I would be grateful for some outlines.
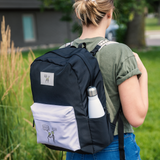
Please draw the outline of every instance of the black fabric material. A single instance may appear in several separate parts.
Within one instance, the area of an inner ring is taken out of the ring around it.
[[[91,52],[94,57],[98,51],[101,47],[102,46],[97,45]]]
[[[122,107],[120,104],[120,107],[114,119],[112,124],[111,125],[112,130],[114,131],[117,121],[118,121],[118,134],[119,142],[119,146],[120,160],[125,160],[125,156],[124,143],[124,127],[123,122],[120,115],[122,111]]]
[[[83,45],[86,50],[86,43],[82,43],[78,45],[78,48],[83,48]]]
[[[87,58],[86,56],[85,58],[86,54],[83,54],[81,51],[78,55],[83,61],[87,67],[90,74],[90,86],[93,86],[94,74],[94,70],[93,70],[91,65]]]
[[[116,125],[112,123],[111,124],[112,133],[114,134],[115,128]]]
[[[32,63],[30,72],[31,86],[33,98],[34,102],[48,104],[68,106],[73,106],[74,108],[77,123],[79,139],[81,149],[75,152],[79,153],[93,154],[103,149],[111,143],[113,139],[113,129],[108,112],[106,108],[106,99],[104,89],[102,76],[99,67],[98,63],[96,58],[84,48],[65,47],[67,48],[58,49],[58,50],[51,51],[38,58]],[[98,96],[101,102],[105,112],[105,116],[101,118],[97,119],[88,119],[88,101],[87,90],[90,85],[96,86],[97,90]],[[40,72],[47,72],[54,73],[54,86],[48,86],[40,84]],[[60,150],[69,151],[67,149],[54,146],[45,145],[50,148]]]
[[[118,125],[118,129],[119,143],[119,148],[120,156],[120,160],[125,160],[125,156],[124,143],[124,127],[123,122],[120,115],[119,116]]]
[[[113,136],[110,134],[108,134],[108,129],[110,129],[110,133],[112,133],[111,128],[107,125],[111,125],[109,124],[108,124],[106,120],[106,116],[104,116],[100,118],[95,118],[89,119],[89,124],[91,132],[92,141],[94,145],[93,148],[94,148],[94,152],[102,151],[101,150],[102,147],[105,148],[113,141]]]
[[[34,120],[33,118],[33,120],[33,128],[35,123]]]
[[[122,107],[121,105],[113,121],[113,123],[115,126],[117,121],[118,121],[120,113],[122,112]]]
[[[122,107],[121,105],[116,115],[112,124],[111,125],[111,126],[115,126],[117,121],[118,121],[118,134],[119,142],[119,146],[120,160],[125,160],[125,156],[124,143],[124,127],[123,122],[120,115],[122,111]]]

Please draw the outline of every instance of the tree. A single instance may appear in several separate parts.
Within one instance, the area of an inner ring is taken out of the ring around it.
[[[146,0],[147,2],[147,6],[148,4],[149,11],[153,13],[153,12],[157,12],[158,14],[159,22],[158,22],[160,25],[160,0],[155,0],[149,1],[151,0]]]
[[[160,24],[160,3],[159,1],[158,9],[159,21],[159,26]]]
[[[124,39],[124,43],[131,47],[145,47],[146,43],[145,42],[145,25],[144,20],[145,22],[144,8],[146,3],[145,0],[129,0],[131,1],[125,0],[120,0],[122,1],[117,0],[115,4],[115,5],[118,10],[118,20],[126,29],[123,35],[122,35]]]
[[[72,14],[73,8],[72,10],[73,1],[71,0],[40,0],[42,3],[42,7],[41,5],[42,10],[45,10],[45,8],[52,8],[57,11],[59,11],[63,13],[63,15],[61,19],[63,21],[68,21],[68,22],[72,21]]]

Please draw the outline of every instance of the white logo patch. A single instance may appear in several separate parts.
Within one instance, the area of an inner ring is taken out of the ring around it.
[[[55,86],[54,85],[54,73],[44,72],[40,72],[41,80],[41,85]]]

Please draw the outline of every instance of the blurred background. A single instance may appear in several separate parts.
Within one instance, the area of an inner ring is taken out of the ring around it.
[[[36,132],[32,125],[33,118],[31,112],[30,107],[33,103],[31,92],[29,75],[30,69],[30,65],[34,59],[50,50],[56,49],[65,43],[72,41],[80,35],[81,31],[81,25],[75,16],[72,8],[73,0],[0,0],[0,16],[1,26],[0,49],[0,133],[0,159],[27,160],[60,160],[63,153],[63,159],[65,159],[65,152],[53,151],[36,142]],[[159,107],[160,105],[160,0],[115,0],[115,7],[114,16],[110,26],[106,31],[105,37],[113,41],[127,44],[133,51],[138,53],[148,71],[149,81],[149,110],[144,124],[138,128],[134,129],[137,142],[141,149],[141,159],[146,160],[160,160],[160,119],[159,121],[160,113]]]

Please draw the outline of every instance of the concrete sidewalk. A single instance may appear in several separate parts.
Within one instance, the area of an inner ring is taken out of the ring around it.
[[[147,31],[145,32],[146,40],[146,45],[149,46],[160,46],[160,30],[156,30],[158,31]],[[20,48],[22,52],[23,51],[28,51],[30,49],[34,50],[39,49],[48,49],[53,48],[58,46],[58,47],[62,45],[63,44],[49,44],[47,45],[34,46],[28,47],[30,46],[26,47],[22,47]]]
[[[147,31],[145,32],[146,40],[146,45],[149,46],[160,46],[160,30],[155,30],[157,31]]]

